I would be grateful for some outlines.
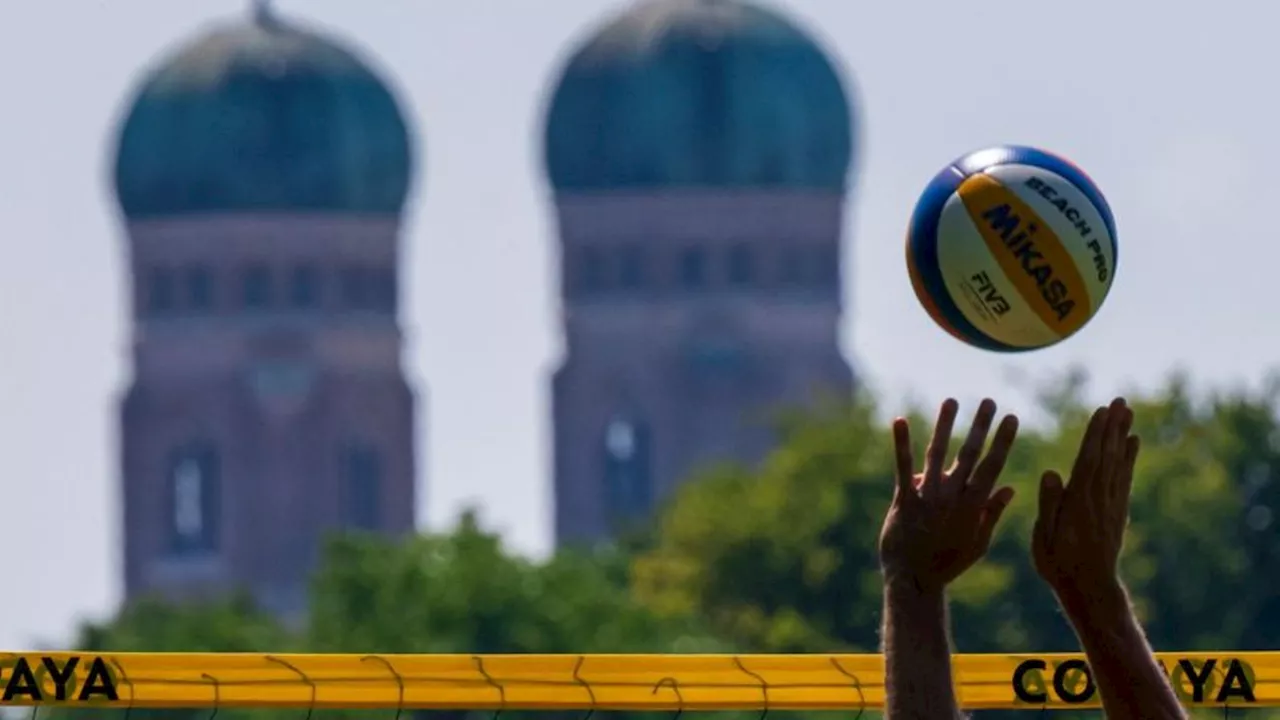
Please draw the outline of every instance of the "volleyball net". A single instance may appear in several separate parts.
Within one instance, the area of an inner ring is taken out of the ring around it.
[[[634,710],[638,711],[783,710],[881,710],[885,701],[883,656],[874,654],[790,655],[459,655],[152,653],[0,653],[0,706],[52,705],[125,709],[165,708],[271,708],[420,710]],[[963,654],[953,657],[953,673],[959,701],[964,709],[1061,709],[1099,707],[1098,691],[1082,654],[1029,655]],[[1280,707],[1280,652],[1158,653],[1159,660],[1186,705],[1223,708]]]

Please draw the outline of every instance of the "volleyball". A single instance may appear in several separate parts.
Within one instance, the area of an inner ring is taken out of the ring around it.
[[[916,296],[930,317],[947,332],[970,345],[997,352],[1019,352],[1047,347],[1074,335],[1098,312],[1114,280],[1117,257],[1115,222],[1107,202],[1092,180],[1070,161],[1045,151],[1021,146],[1002,146],[969,153],[942,169],[923,191],[912,216],[906,242],[907,267]]]

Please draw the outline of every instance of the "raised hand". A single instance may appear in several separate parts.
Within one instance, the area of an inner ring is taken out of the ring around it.
[[[898,418],[893,425],[896,465],[896,490],[884,523],[879,550],[887,585],[906,581],[922,592],[938,592],[986,554],[996,524],[1014,495],[1012,487],[994,489],[1018,429],[1017,417],[1006,415],[1000,422],[988,453],[982,453],[997,409],[992,399],[982,401],[965,441],[950,469],[944,469],[958,404],[950,398],[942,404],[921,473],[915,472],[907,420]]]
[[[1135,462],[1139,451],[1139,439],[1129,434],[1134,415],[1122,399],[1116,399],[1107,407],[1097,409],[1090,420],[1067,485],[1054,471],[1045,472],[1041,482],[1039,512],[1034,531],[1032,547],[1035,568],[1064,603],[1114,599],[1122,587],[1118,574],[1118,561],[1128,520],[1129,502]]]
[[[1098,688],[1106,717],[1116,720],[1156,720],[1186,718],[1168,677],[1157,663],[1134,614],[1118,572],[1118,560],[1128,519],[1130,493],[1139,445],[1138,438],[1129,434],[1134,414],[1119,397],[1107,407],[1098,409],[1090,420],[1068,483],[1051,470],[1042,477],[1038,517],[1033,532],[1032,550],[1035,567],[1056,594],[1083,647]]]

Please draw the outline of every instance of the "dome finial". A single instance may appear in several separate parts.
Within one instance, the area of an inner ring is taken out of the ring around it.
[[[252,0],[254,21],[260,24],[268,24],[275,20],[271,0]]]

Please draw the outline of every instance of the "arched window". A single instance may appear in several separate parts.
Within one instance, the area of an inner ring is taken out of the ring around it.
[[[396,268],[380,268],[372,271],[370,280],[372,287],[373,305],[378,311],[389,314],[395,314],[398,302],[398,280]]]
[[[147,313],[151,315],[165,315],[174,309],[175,299],[174,281],[171,271],[166,268],[153,268],[149,274],[145,288],[146,292]]]
[[[584,247],[578,251],[578,280],[577,285],[581,295],[592,296],[603,290],[607,289],[608,284],[607,273],[607,261],[602,251],[595,247]]]
[[[815,249],[815,256],[814,260],[817,270],[818,281],[822,288],[826,290],[837,289],[840,285],[840,275],[841,271],[839,246],[833,245],[828,245]]]
[[[382,522],[381,501],[383,468],[381,457],[376,449],[368,445],[356,443],[350,446],[343,452],[341,463],[341,479],[343,491],[343,523],[346,527],[370,531],[380,529]]]
[[[219,541],[220,510],[219,501],[220,470],[218,454],[211,445],[201,443],[188,446],[176,453],[170,466],[168,487],[170,517],[169,522],[171,550],[176,556],[217,552]]]
[[[643,286],[646,281],[646,272],[644,250],[639,244],[632,244],[622,247],[619,254],[619,283],[622,288],[630,290],[637,289]]]
[[[607,425],[603,441],[605,497],[608,517],[615,523],[646,517],[652,510],[654,499],[651,459],[651,441],[649,427],[644,423],[618,416]]]
[[[202,312],[211,309],[214,303],[214,285],[212,273],[208,267],[201,265],[193,265],[186,268],[184,282],[186,294],[186,301],[189,311]]]
[[[792,288],[798,287],[804,284],[806,275],[805,268],[805,255],[799,247],[789,246],[781,250],[779,259],[778,276],[779,282],[782,286]]]
[[[367,273],[363,267],[349,266],[341,270],[340,277],[340,284],[343,303],[346,308],[352,310],[367,310],[370,305],[370,290]]]
[[[682,288],[687,290],[700,289],[707,284],[707,261],[705,248],[693,247],[684,250],[680,257],[679,277]]]
[[[272,302],[272,273],[269,267],[259,264],[254,264],[245,268],[242,279],[243,304],[246,309],[260,309],[268,307]]]
[[[304,264],[297,266],[293,269],[290,287],[290,303],[296,309],[310,309],[316,307],[319,301],[319,280],[317,272],[314,266]]]
[[[755,269],[750,246],[742,242],[730,248],[728,255],[728,278],[731,285],[739,288],[751,285],[755,280]]]

